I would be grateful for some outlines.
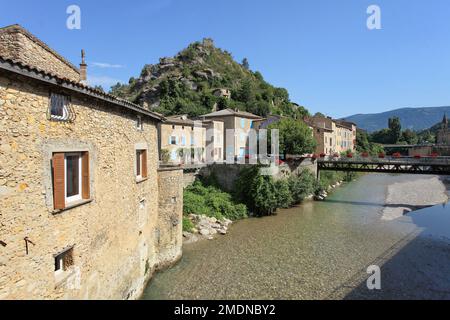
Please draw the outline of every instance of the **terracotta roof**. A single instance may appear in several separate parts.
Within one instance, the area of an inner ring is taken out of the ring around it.
[[[160,121],[164,121],[165,119],[161,114],[147,110],[138,105],[104,92],[78,82],[76,82],[66,78],[62,78],[55,75],[39,69],[25,65],[19,62],[6,59],[0,56],[0,73],[8,72],[17,74],[43,82],[82,94],[128,109],[153,118]]]
[[[60,55],[41,40],[32,34],[30,32],[20,25],[16,24],[15,24],[13,25],[12,25],[0,28],[0,34],[3,33],[20,33],[24,35],[30,39],[32,41],[38,44],[47,51],[55,56],[64,63],[78,73],[80,73],[80,70],[70,62]]]
[[[356,124],[354,124],[354,123],[342,120],[334,120],[335,124],[348,129],[353,130],[352,125],[356,126]]]
[[[176,115],[174,116],[169,116],[165,119],[164,123],[170,124],[181,125],[190,126],[194,126],[196,122],[199,123],[203,122],[201,121],[196,121],[189,119],[184,115]],[[183,117],[186,117],[184,120]]]
[[[203,117],[218,117],[231,116],[247,118],[254,119],[259,119],[257,120],[263,119],[262,117],[255,115],[254,114],[242,111],[229,109],[225,109],[223,110],[204,115],[200,116]]]

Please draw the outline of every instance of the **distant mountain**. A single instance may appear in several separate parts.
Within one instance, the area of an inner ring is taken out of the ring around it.
[[[444,114],[450,115],[450,106],[445,107],[417,108],[405,108],[377,114],[361,114],[350,116],[343,119],[353,122],[357,124],[359,128],[372,132],[387,128],[389,118],[396,117],[400,118],[403,129],[410,129],[416,131],[422,131],[430,128],[442,121]]]

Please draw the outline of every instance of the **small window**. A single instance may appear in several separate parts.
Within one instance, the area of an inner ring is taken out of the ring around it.
[[[50,113],[51,119],[56,120],[63,121],[68,120],[69,116],[69,111],[70,97],[64,95],[52,93],[50,97]]]
[[[144,127],[143,129],[143,123],[142,116],[137,116],[136,125],[136,129],[140,131],[143,131]]]
[[[240,123],[241,121],[241,128],[244,129],[245,129],[246,121],[245,119],[241,119]]]
[[[170,139],[170,145],[177,145],[177,137],[175,136],[171,136]]]
[[[147,178],[147,150],[137,150],[136,153],[136,176],[138,180]]]
[[[71,248],[58,255],[54,257],[55,267],[55,273],[57,274],[65,272],[69,270],[69,268],[73,266],[74,264],[73,252],[73,248]]]
[[[195,144],[195,140],[194,136],[191,136],[191,146],[194,146]]]
[[[181,141],[182,139],[181,144],[182,146],[186,146],[186,137],[184,136],[182,136],[182,137]]]

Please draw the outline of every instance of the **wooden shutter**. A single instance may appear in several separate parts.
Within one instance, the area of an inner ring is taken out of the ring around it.
[[[142,150],[142,161],[141,165],[142,167],[142,171],[141,173],[143,178],[147,178],[148,177],[147,162],[147,150]]]
[[[90,199],[90,189],[89,160],[89,153],[85,151],[82,155],[82,198],[88,200],[86,199]]]
[[[53,176],[53,190],[54,210],[61,210],[65,208],[65,157],[64,153],[54,153],[52,158]]]

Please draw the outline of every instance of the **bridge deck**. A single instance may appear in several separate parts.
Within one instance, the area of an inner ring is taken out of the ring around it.
[[[393,173],[416,174],[450,175],[450,158],[446,157],[442,157],[440,158],[425,158],[421,159],[407,158],[395,159],[397,158],[377,159],[371,158],[349,159],[322,159],[318,160],[318,171],[333,171],[356,172],[364,172],[368,173],[372,172]]]

